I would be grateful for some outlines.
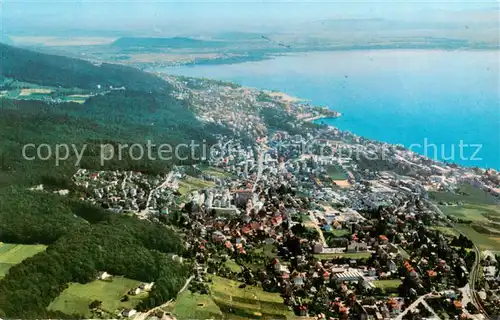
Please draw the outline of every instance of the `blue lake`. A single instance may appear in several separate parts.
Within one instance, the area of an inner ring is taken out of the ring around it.
[[[326,123],[368,138],[386,142],[403,144],[415,151],[433,158],[448,160],[466,166],[490,167],[500,169],[500,88],[499,51],[431,51],[393,50],[389,51],[352,51],[301,53],[263,61],[236,64],[178,67],[162,69],[166,73],[231,81],[247,86],[282,91],[291,95],[310,100],[313,105],[327,106],[342,113],[341,118],[324,120]]]

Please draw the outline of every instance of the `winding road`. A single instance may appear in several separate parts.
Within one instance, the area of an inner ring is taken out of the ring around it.
[[[153,308],[145,312],[140,313],[132,320],[144,320],[151,314],[155,311],[167,306],[175,300],[176,299],[170,299],[170,300],[159,306]],[[186,281],[184,285],[180,290],[177,295],[177,296],[181,294],[182,292],[186,290],[190,283],[194,278],[192,274]]]
[[[479,249],[476,244],[473,243],[473,247],[475,254],[475,261],[473,265],[472,269],[469,275],[469,280],[468,284],[463,288],[464,300],[471,302],[484,317],[486,319],[491,319],[483,307],[480,299],[475,289],[475,285],[477,281],[480,268],[480,262],[481,254]],[[457,229],[453,223],[448,218],[436,205],[431,202],[426,200],[426,203],[430,205],[439,215],[441,215],[448,225],[461,235],[468,238],[461,230]]]

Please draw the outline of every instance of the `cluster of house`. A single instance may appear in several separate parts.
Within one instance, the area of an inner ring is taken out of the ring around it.
[[[346,315],[352,312],[373,315],[377,318],[397,315],[404,306],[402,299],[387,298],[371,300],[369,294],[362,294],[375,291],[377,281],[388,280],[411,279],[412,284],[407,291],[408,296],[416,296],[429,289],[426,283],[438,283],[443,276],[449,280],[444,285],[456,285],[453,281],[459,271],[463,278],[467,272],[463,259],[447,245],[446,240],[427,234],[419,234],[418,229],[422,224],[418,216],[431,213],[419,208],[409,192],[407,198],[393,200],[394,210],[382,213],[379,219],[371,219],[350,207],[334,208],[322,206],[322,210],[310,210],[311,202],[304,202],[304,198],[286,192],[293,190],[293,181],[316,175],[313,171],[301,167],[290,175],[289,166],[282,166],[279,161],[264,161],[260,180],[249,186],[243,177],[235,179],[247,189],[232,189],[221,187],[211,190],[198,191],[192,199],[196,208],[188,217],[192,246],[198,257],[213,256],[211,250],[222,250],[226,256],[243,261],[260,249],[262,245],[272,245],[287,258],[284,264],[279,258],[273,259],[271,268],[262,267],[262,273],[257,275],[264,287],[280,288],[290,304],[295,307],[298,314],[310,314],[311,305],[300,300],[300,294],[304,289],[311,298],[324,289],[331,297],[340,294],[334,303],[324,309]],[[327,234],[333,229],[346,229],[350,231],[346,237],[330,246],[320,239],[299,239],[300,254],[292,253],[294,240],[298,238],[293,233],[294,220],[301,212],[308,214],[319,233]],[[346,264],[329,261],[319,261],[317,256],[311,254],[340,253],[366,252],[372,261],[360,263],[357,259],[347,259]],[[215,198],[232,210],[230,214],[226,214],[214,205]],[[437,256],[441,249],[450,251],[449,263]],[[386,235],[375,236],[382,220]],[[420,253],[411,258],[403,249]],[[424,242],[417,251],[413,246],[420,241]],[[362,301],[352,302],[352,297],[360,296]],[[309,161],[304,163],[310,168],[316,164]],[[457,271],[451,265],[461,267]],[[279,193],[284,187],[285,193]]]
[[[195,112],[201,120],[222,125],[229,129],[237,136],[241,137],[246,136],[256,139],[266,137],[268,131],[261,112],[264,108],[278,108],[285,111],[303,121],[326,117],[336,117],[340,114],[325,107],[319,108],[298,99],[290,99],[282,94],[237,86],[231,84],[203,79],[185,78],[180,78],[173,76],[166,76],[165,79],[175,87],[175,97],[180,100],[188,101]]]
[[[95,171],[84,169],[79,169],[73,177],[76,185],[82,187],[86,192],[82,199],[114,212],[121,213],[136,213],[151,208],[156,209],[165,207],[172,201],[173,195],[173,191],[176,187],[176,179],[172,177],[171,181],[166,181],[166,185],[162,188],[156,188],[164,182],[166,178],[159,175],[155,176],[129,171]]]
[[[142,283],[138,286],[130,289],[126,294],[134,296],[143,292],[146,293],[151,291],[154,285],[154,281],[149,283]],[[132,318],[138,314],[137,310],[130,308],[126,308],[119,311],[118,316],[125,318]],[[97,279],[103,281],[113,281],[113,276],[105,271],[98,272]]]

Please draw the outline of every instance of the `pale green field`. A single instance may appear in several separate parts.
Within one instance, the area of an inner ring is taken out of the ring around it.
[[[179,187],[178,191],[183,195],[184,195],[192,191],[207,188],[214,186],[214,183],[200,179],[189,176],[187,176],[187,177],[179,182]]]
[[[500,237],[490,236],[486,234],[480,233],[473,229],[470,225],[466,224],[457,224],[456,227],[461,231],[473,242],[482,250],[500,251]]]
[[[410,258],[410,254],[400,246],[398,244],[397,248],[398,247],[399,252],[403,258],[404,259],[408,259]]]
[[[207,166],[207,167],[201,169],[204,173],[220,178],[232,177],[232,174],[221,169],[220,168],[212,167]]]
[[[93,316],[89,306],[92,301],[97,300],[103,301],[101,309],[110,315],[117,315],[122,309],[129,308],[133,308],[143,299],[148,295],[143,292],[135,296],[129,296],[129,301],[121,302],[120,300],[129,290],[139,286],[142,282],[122,277],[113,277],[112,281],[95,280],[87,284],[71,283],[68,288],[61,293],[48,307],[49,310],[58,310],[68,314],[79,314],[89,318]]]
[[[439,231],[441,233],[447,236],[456,237],[460,236],[459,235],[459,233],[454,229],[450,227],[434,226],[435,227],[430,227],[430,229]]]
[[[288,319],[294,319],[295,315],[289,310],[287,306],[283,304],[283,298],[277,293],[264,292],[261,287],[253,286],[248,286],[244,288],[239,288],[240,282],[235,281],[216,276],[212,276],[211,296],[213,300],[219,307],[222,312],[231,319],[235,316],[261,319],[259,318]]]
[[[331,165],[327,167],[327,174],[334,180],[344,180],[348,179],[347,173],[345,171],[341,166],[337,165]]]
[[[436,202],[442,201],[449,202],[454,202],[461,201],[468,204],[479,205],[496,205],[496,202],[493,196],[475,187],[466,184],[459,187],[459,193],[443,192],[442,191],[436,192],[429,192],[430,199]]]
[[[461,231],[482,250],[500,251],[500,207],[493,196],[479,189],[469,185],[462,185],[459,189],[460,193],[440,192],[430,192],[428,196],[436,203],[442,201],[450,203],[462,202],[462,205],[453,205],[449,206],[439,205],[440,209],[447,215],[454,218],[462,220],[455,226]],[[445,234],[457,236],[455,232],[448,228],[435,228]]]
[[[210,295],[203,295],[196,293],[192,293],[188,290],[186,290],[177,297],[173,305],[164,310],[173,313],[178,320],[191,319],[223,319],[223,314],[219,307],[212,299]]]
[[[350,236],[351,234],[351,230],[347,229],[332,229],[331,232],[335,237],[341,237]],[[325,234],[325,235],[329,233],[324,232]]]
[[[8,272],[11,267],[21,262],[26,259],[35,255],[40,252],[44,251],[47,247],[44,245],[31,245],[0,243],[0,279],[4,277]]]
[[[498,206],[490,205],[474,205],[467,204],[460,206],[440,206],[440,208],[445,214],[461,219],[473,222],[484,223],[489,223],[489,219],[500,219],[500,209]]]
[[[396,289],[401,285],[402,281],[398,279],[394,279],[390,280],[377,280],[372,283],[378,288],[395,290]]]
[[[253,286],[247,286],[244,288],[238,288],[243,283],[212,275],[209,277],[212,281],[209,295],[203,295],[186,291],[180,294],[174,303],[162,310],[173,313],[179,320],[198,319],[227,319],[232,320],[255,319],[285,319],[297,320],[301,318],[294,315],[283,302],[283,298],[277,293],[264,292],[261,287]]]
[[[240,271],[241,273],[241,268],[234,260],[230,259],[226,261],[225,264],[231,271],[239,273]]]

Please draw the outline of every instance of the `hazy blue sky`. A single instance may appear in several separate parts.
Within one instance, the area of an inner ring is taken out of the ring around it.
[[[12,28],[32,28],[43,27],[48,28],[127,30],[137,29],[162,30],[171,26],[187,25],[192,29],[215,28],[222,25],[227,27],[270,26],[287,22],[296,22],[336,18],[381,18],[405,20],[423,19],[444,14],[451,18],[450,11],[474,12],[498,7],[498,1],[442,1],[438,2],[426,1],[280,1],[143,1],[136,0],[126,1],[111,0],[101,1],[85,1],[71,0],[61,1],[27,0],[3,0],[2,23],[5,30]]]

